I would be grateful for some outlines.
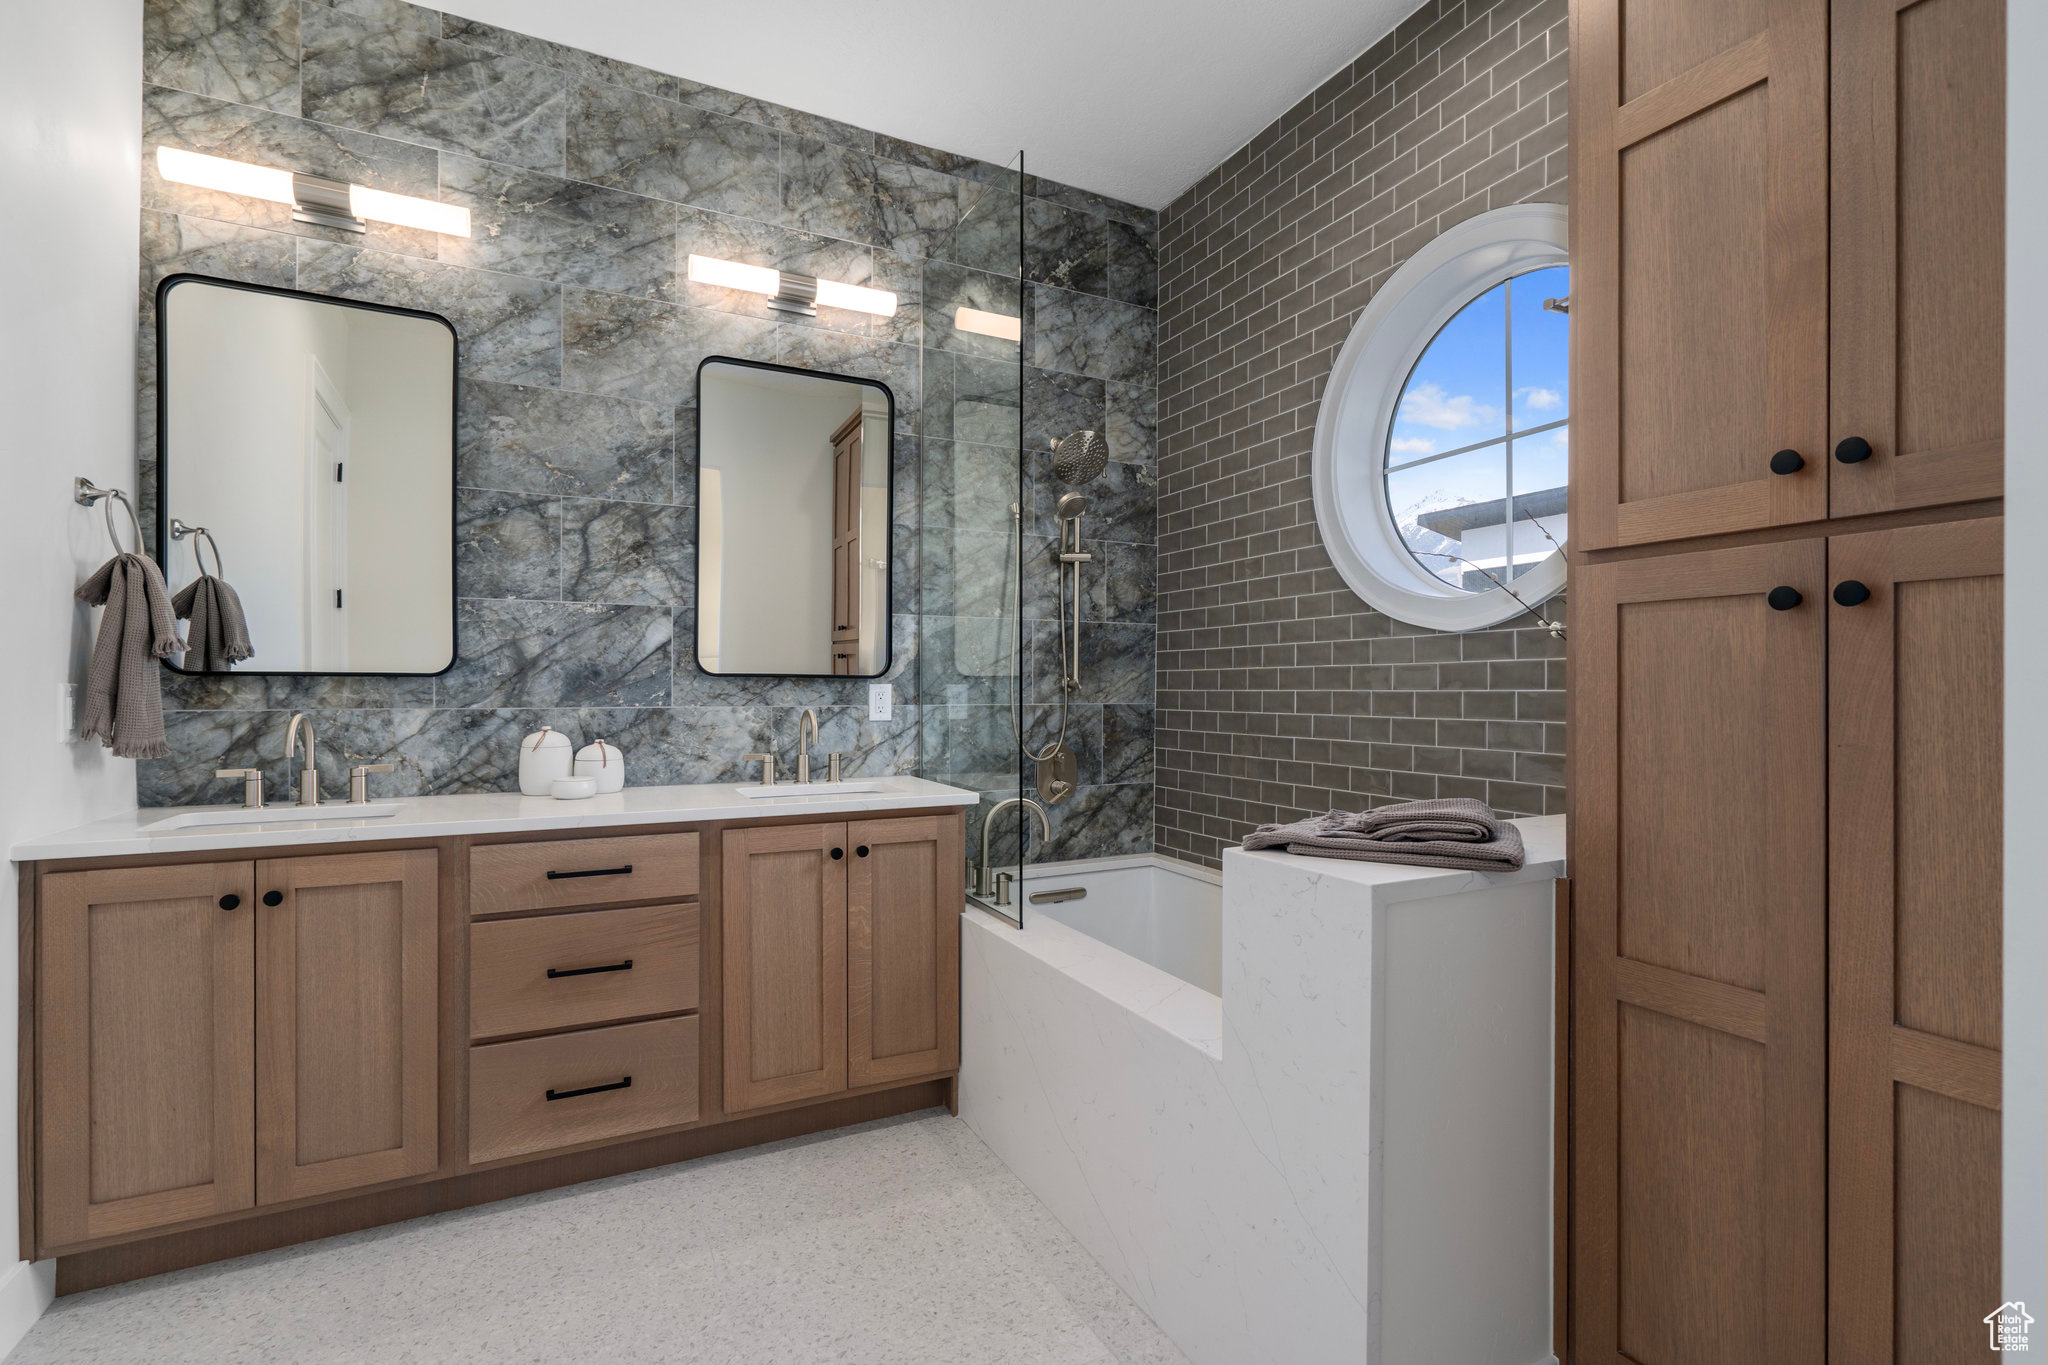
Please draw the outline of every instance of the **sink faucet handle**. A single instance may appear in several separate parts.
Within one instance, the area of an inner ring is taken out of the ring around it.
[[[261,768],[240,768],[216,769],[215,776],[219,780],[241,779],[244,785],[243,804],[244,809],[261,809],[265,806],[264,777]]]
[[[746,753],[742,758],[746,761],[758,761],[763,765],[761,785],[765,787],[776,786],[775,771],[776,760],[773,753],[766,752]]]
[[[833,783],[838,783],[842,781],[842,762],[843,754],[839,752],[833,752],[828,755],[828,782]]]
[[[350,769],[350,804],[365,804],[369,803],[368,779],[371,774],[395,772],[395,763],[376,763],[356,766]]]

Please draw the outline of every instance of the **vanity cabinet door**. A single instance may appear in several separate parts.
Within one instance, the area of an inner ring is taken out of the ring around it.
[[[240,862],[56,873],[41,879],[36,982],[39,1127],[40,1244],[46,1250],[248,1208],[254,1203],[254,903],[251,863]]]
[[[1836,517],[1994,497],[2002,494],[2004,387],[2005,0],[1833,0],[1831,446],[1861,459],[1830,458],[1831,514]]]
[[[256,864],[258,995],[258,1201],[276,1203],[425,1174],[437,1167],[437,853],[431,849],[268,860]]]
[[[1994,1360],[1980,1318],[2000,1301],[2002,911],[2002,518],[1837,537],[1829,543],[1829,615],[1830,863],[1830,1343],[1838,1359],[1877,1363]]]
[[[1640,544],[1822,519],[1828,511],[1828,0],[1578,0],[1572,5],[1571,96],[1574,149],[1571,301],[1572,440],[1571,539],[1578,550]],[[1774,456],[1795,452],[1801,467],[1774,473]]]
[[[857,1087],[951,1070],[959,1065],[959,918],[963,900],[955,883],[964,858],[962,820],[954,816],[859,822],[849,825],[848,920],[849,1083]]]
[[[728,830],[723,835],[722,897],[724,1021],[724,1108],[730,1113],[834,1094],[847,1088],[847,824],[825,823]]]
[[[1575,569],[1572,609],[1574,772],[1572,927],[1572,1343],[1574,1359],[1807,1365],[1827,1358],[1826,1303],[1828,892],[1825,631],[1829,610],[1824,543],[1812,540],[1595,564]]]

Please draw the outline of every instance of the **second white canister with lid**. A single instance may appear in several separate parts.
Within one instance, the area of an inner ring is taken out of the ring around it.
[[[597,781],[597,791],[601,794],[620,792],[625,784],[625,764],[622,752],[606,740],[600,739],[582,748],[575,754],[573,772],[576,777],[594,777]]]

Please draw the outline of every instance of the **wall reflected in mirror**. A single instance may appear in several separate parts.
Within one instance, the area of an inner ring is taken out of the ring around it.
[[[156,490],[159,558],[172,593],[191,588],[215,602],[238,601],[251,654],[244,660],[204,648],[199,615],[193,617],[182,667],[193,672],[436,674],[455,658],[453,496],[456,335],[440,316],[180,275],[164,282],[159,293],[159,441]],[[227,585],[222,595],[202,575]]]
[[[893,397],[885,384],[715,356],[698,369],[698,550],[697,655],[700,666],[710,674],[873,677],[885,673],[890,661],[891,472],[893,461]]]

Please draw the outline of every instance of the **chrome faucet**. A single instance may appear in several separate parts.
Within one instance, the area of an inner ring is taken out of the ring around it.
[[[797,738],[796,783],[800,785],[810,784],[810,773],[811,751],[818,739],[818,720],[813,708],[805,708],[799,720],[799,730]]]
[[[288,727],[284,753],[287,764],[295,756],[299,731],[304,727],[306,755],[300,782],[300,805],[310,807],[320,805],[319,776],[316,759],[316,739],[313,725],[305,713],[297,713],[292,717]]]
[[[994,873],[990,865],[990,839],[993,826],[1002,812],[1012,806],[1021,806],[1036,815],[1044,838],[1049,844],[1051,837],[1048,817],[1044,807],[1034,799],[1022,795],[1004,799],[993,807],[984,821],[980,862],[976,870],[973,893],[998,905],[1008,905],[1008,884],[1012,877],[1010,873]]]

